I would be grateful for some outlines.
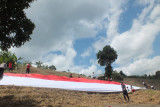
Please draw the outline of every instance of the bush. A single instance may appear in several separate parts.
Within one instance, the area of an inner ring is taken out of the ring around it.
[[[114,71],[112,74],[112,80],[117,81],[123,81],[123,76],[118,73]]]
[[[0,51],[0,63],[4,62],[5,63],[8,65],[10,63],[12,63],[12,68],[16,67],[15,66],[15,62],[17,62],[17,58],[15,54],[8,51]]]
[[[105,76],[100,76],[96,79],[101,80],[105,80]]]

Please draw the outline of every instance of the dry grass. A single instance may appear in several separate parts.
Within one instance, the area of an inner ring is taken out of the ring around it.
[[[64,76],[69,77],[70,73],[62,71],[54,71],[52,70],[39,68],[31,67],[30,69],[30,73],[36,73],[46,75],[53,75]],[[8,73],[18,73],[25,74],[26,72],[26,67],[19,67],[19,69],[18,70],[14,70],[10,71],[6,70],[5,73],[7,72]],[[73,77],[78,77],[78,75],[79,74],[73,73],[72,74]],[[84,78],[88,78],[88,77],[81,75],[79,75],[79,76]]]
[[[137,86],[143,87],[143,84],[142,83],[144,82],[148,85],[149,89],[152,84],[156,89],[160,90],[160,79],[148,79],[134,78],[125,78],[124,82],[128,84],[131,84]]]
[[[112,104],[112,107],[120,107],[137,106],[137,103],[138,107],[142,106],[143,107],[147,107],[151,106],[156,107],[160,106],[160,91],[158,90],[141,90],[134,92],[136,93],[129,94],[130,100],[130,102],[126,102],[124,101],[122,93],[115,94],[100,94],[96,93],[90,94],[86,92],[83,92],[75,91],[58,89],[40,88],[27,87],[9,86],[0,86],[0,107],[108,107]],[[31,68],[31,72],[34,73],[38,73],[46,75],[51,74],[62,76],[69,76],[69,74],[65,72],[61,72],[46,70],[41,69]],[[22,68],[17,71],[13,71],[11,72],[21,73],[25,73],[25,68]],[[128,79],[124,81],[126,82],[134,84],[135,84],[135,80],[133,78],[132,80]],[[73,74],[74,77],[78,76],[77,74]],[[136,85],[141,85],[140,83]],[[145,104],[143,105],[139,105],[139,104]],[[154,104],[159,104],[157,105],[152,105]]]
[[[160,104],[160,91],[156,90],[139,90],[132,94],[129,94],[131,100],[129,101],[131,102],[125,102],[121,93],[117,94],[89,94],[85,92],[72,91],[68,90],[53,89],[41,88],[26,87],[6,86],[1,86],[0,89],[0,107],[8,106],[13,107],[11,106],[22,107],[68,107],[104,107],[109,104],[111,105],[116,104],[120,105],[123,104]]]

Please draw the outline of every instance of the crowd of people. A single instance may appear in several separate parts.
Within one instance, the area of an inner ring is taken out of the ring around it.
[[[123,94],[125,101],[128,101],[129,103],[130,99],[128,94],[131,93],[135,92],[134,88],[133,88],[131,84],[130,89],[128,87],[127,88],[123,82],[121,82],[121,86]],[[11,70],[13,70],[13,66],[11,62],[9,62],[8,65],[8,67],[6,63],[1,63],[0,66],[0,79],[4,78],[3,77],[4,70],[8,68],[9,72]],[[26,73],[29,74],[30,72],[30,66],[29,62],[26,66]],[[144,86],[147,90],[149,87],[148,86],[144,81],[143,83]],[[92,78],[92,79],[96,79],[96,77],[93,71]],[[73,78],[72,72],[71,74],[70,72],[69,78]],[[152,84],[151,86],[151,89],[154,89],[155,91],[155,88]],[[80,78],[79,74],[78,77],[79,78]]]
[[[7,64],[3,62],[4,63],[0,63],[0,79],[4,78],[3,77],[4,70],[8,68],[9,71],[13,70],[13,64],[10,62],[9,62],[7,67]],[[30,71],[30,64],[28,63],[26,67],[26,73],[28,73],[29,75]],[[17,69],[17,67],[14,68]]]

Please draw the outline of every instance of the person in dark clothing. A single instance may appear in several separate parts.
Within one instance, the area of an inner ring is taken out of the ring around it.
[[[30,64],[28,62],[26,72],[27,73],[29,74],[30,70]]]
[[[7,64],[5,63],[1,63],[0,66],[0,81],[3,77],[3,74],[5,69],[7,68]]]
[[[69,76],[69,78],[72,78],[72,72]]]
[[[128,94],[128,92],[127,92],[125,84],[122,82],[121,81],[121,85],[123,93],[123,94],[125,101],[127,101],[126,96],[128,98],[128,102],[130,100]]]
[[[92,78],[95,79],[96,79],[94,72],[93,71],[93,75]]]
[[[148,88],[148,87],[146,83],[144,81],[143,84],[146,88],[147,90]]]

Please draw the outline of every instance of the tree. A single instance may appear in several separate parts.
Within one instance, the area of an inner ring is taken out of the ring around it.
[[[0,54],[0,63],[4,62],[7,63],[8,66],[9,62],[11,62],[14,68],[15,66],[15,62],[17,62],[17,58],[15,54],[8,51],[1,51]]]
[[[106,66],[105,69],[105,76],[109,78],[111,78],[112,72],[113,71],[112,68],[111,64],[116,60],[118,56],[116,51],[108,45],[106,45],[103,49],[103,50],[98,52],[97,55],[98,63],[102,66]]]
[[[0,49],[4,50],[8,50],[11,46],[19,47],[25,43],[25,42],[30,40],[31,39],[30,34],[31,36],[33,29],[34,31],[35,26],[33,22],[31,22],[31,20],[27,18],[25,13],[24,10],[24,9],[28,9],[26,8],[30,7],[30,3],[34,1],[35,0],[0,0]]]
[[[52,65],[50,66],[49,67],[50,70],[54,70],[55,72],[56,68],[54,65]]]
[[[105,72],[104,76],[110,78],[111,78],[111,77],[113,70],[111,64],[108,64],[105,68]]]
[[[113,71],[112,75],[112,79],[118,81],[123,81],[123,76],[119,73],[117,71]]]
[[[155,76],[156,78],[160,78],[160,71],[156,71]]]
[[[43,62],[39,61],[35,63],[37,65],[37,69],[38,68],[42,67]]]
[[[41,68],[45,69],[49,69],[48,65],[42,65]]]
[[[122,72],[124,71],[120,71],[119,74],[124,77],[128,76]]]
[[[31,64],[29,65],[32,66],[32,62],[31,62],[28,60],[24,60],[23,65],[23,66],[27,66],[27,64]]]

